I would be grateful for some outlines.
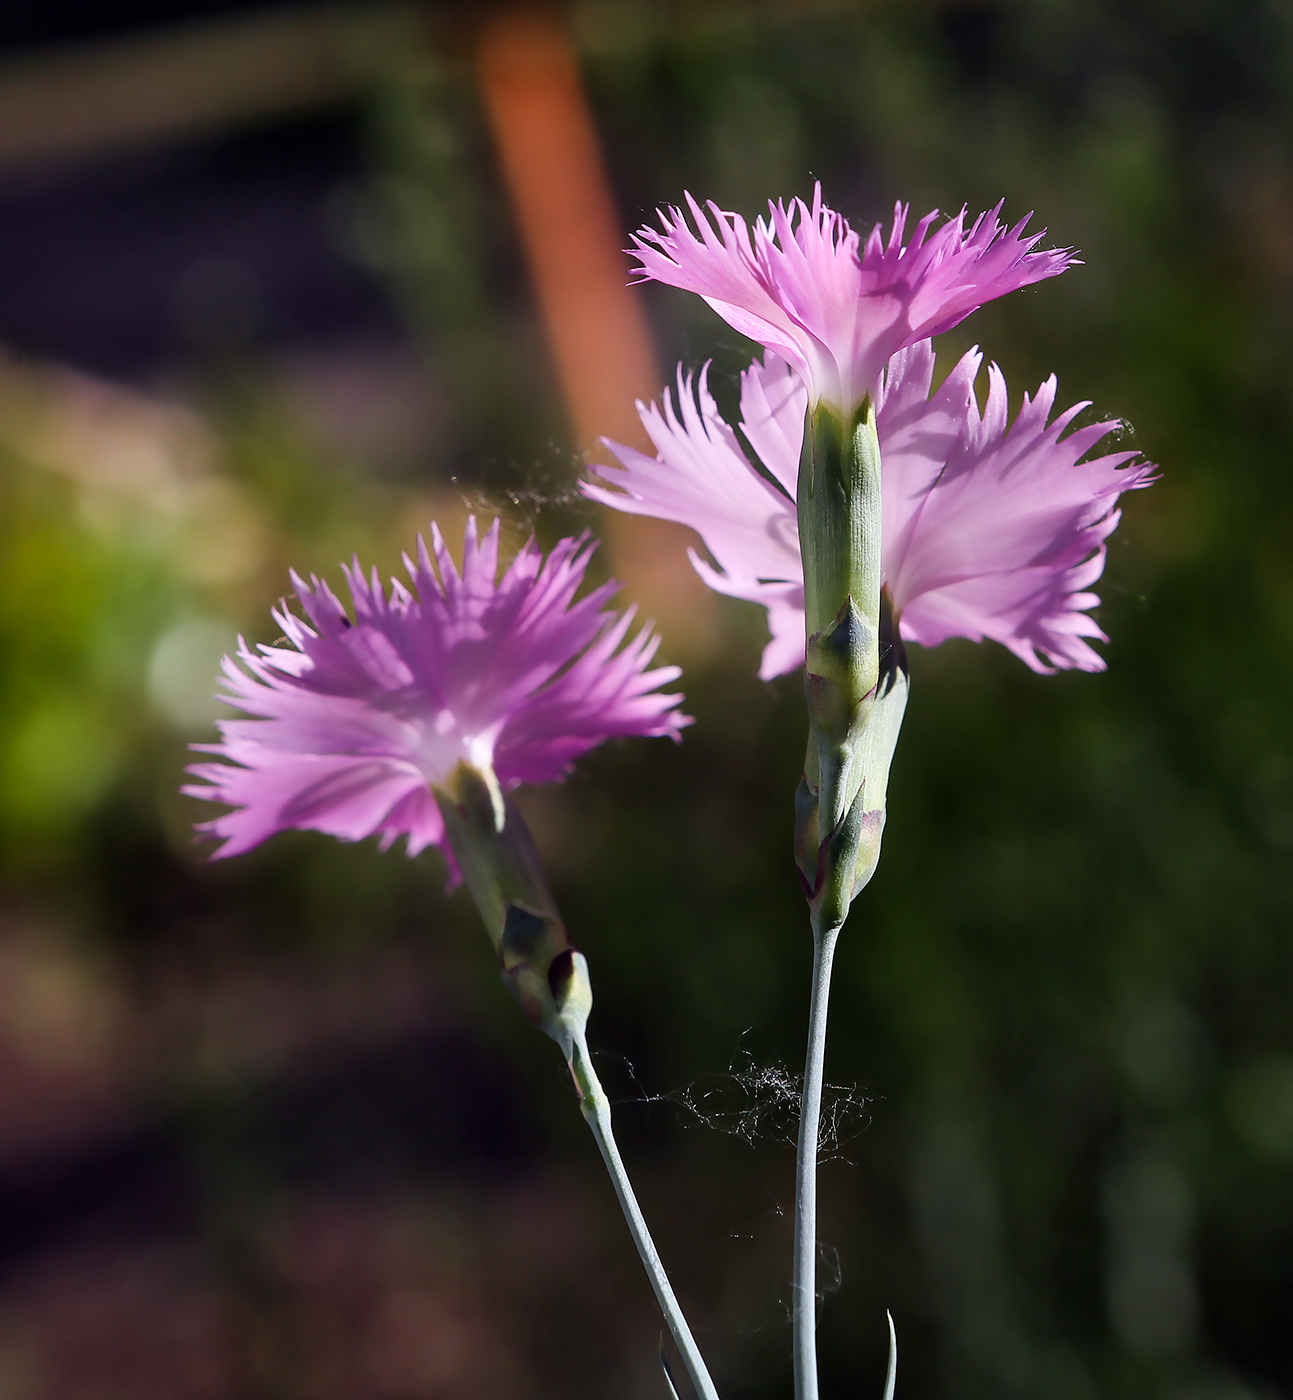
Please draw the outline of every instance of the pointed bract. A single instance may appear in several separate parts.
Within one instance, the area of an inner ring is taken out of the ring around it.
[[[519,552],[499,579],[497,523],[479,539],[474,518],[467,525],[461,574],[433,523],[430,550],[419,537],[417,561],[405,558],[415,592],[394,580],[387,596],[375,571],[366,579],[356,559],[346,571],[354,619],[323,581],[292,579],[308,624],[280,605],[273,616],[293,648],[240,644],[237,658],[224,658],[224,700],[251,717],[220,722],[221,743],[197,746],[225,761],[200,763],[189,771],[206,782],[184,791],[236,808],[202,826],[224,840],[217,856],[237,855],[286,828],[319,830],[352,842],[378,833],[387,847],[403,834],[411,856],[432,843],[445,846],[443,821],[431,791],[463,762],[496,775],[503,788],[561,778],[575,759],[610,737],[676,735],[689,720],[676,710],[682,696],[659,691],[681,673],[676,667],[649,668],[657,643],[647,628],[625,643],[633,612],[617,615],[603,606],[619,586],[608,582],[575,601],[593,548],[587,537],[561,540],[545,559],[532,541]]]
[[[877,389],[877,424],[881,453],[883,579],[905,640],[931,647],[952,636],[997,640],[1040,673],[1061,668],[1102,670],[1104,663],[1085,638],[1105,638],[1087,610],[1099,603],[1089,589],[1102,573],[1106,539],[1118,524],[1117,498],[1125,490],[1149,485],[1156,469],[1127,450],[1083,460],[1119,423],[1108,421],[1068,430],[1082,403],[1052,418],[1057,382],[1050,377],[1009,422],[1005,381],[995,365],[989,366],[987,403],[981,411],[973,389],[983,358],[976,349],[967,353],[931,394],[935,355],[926,340],[893,357]],[[585,485],[586,494],[617,509],[680,521],[698,532],[718,568],[693,553],[693,565],[712,589],[766,606],[771,634],[759,672],[765,679],[793,670],[804,661],[803,579],[795,500],[807,394],[797,373],[771,353],[742,375],[741,429],[764,471],[749,462],[734,431],[721,419],[702,373],[697,384],[679,374],[677,409],[671,399],[639,410],[659,456],[610,443],[621,467],[597,467],[604,485]]]
[[[1024,234],[1031,214],[1009,229],[1000,220],[1001,204],[966,227],[966,210],[936,228],[937,210],[923,217],[904,245],[908,207],[898,203],[887,241],[877,224],[865,241],[823,202],[817,184],[811,206],[800,200],[769,204],[769,217],[750,228],[742,217],[684,196],[696,231],[677,207],[661,213],[662,230],[640,228],[631,251],[640,259],[637,275],[699,294],[727,323],[787,361],[803,376],[812,403],[829,401],[847,418],[867,394],[876,391],[882,370],[893,353],[951,328],[984,303],[1061,272],[1074,263],[1072,249],[1034,250],[1044,233]]]

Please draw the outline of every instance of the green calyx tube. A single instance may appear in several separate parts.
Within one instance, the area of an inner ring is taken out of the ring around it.
[[[593,1001],[585,958],[571,944],[544,876],[531,835],[512,803],[500,791],[495,776],[461,762],[446,781],[432,788],[455,856],[499,957],[503,980],[531,1021],[559,1044],[568,1061],[583,1033]]]
[[[805,580],[806,650],[805,684],[810,730],[804,773],[796,799],[796,858],[817,927],[834,930],[844,922],[852,899],[870,878],[878,859],[889,768],[907,698],[906,660],[895,619],[881,588],[881,460],[874,403],[869,396],[846,418],[825,402],[809,409],[799,476],[798,519]]]

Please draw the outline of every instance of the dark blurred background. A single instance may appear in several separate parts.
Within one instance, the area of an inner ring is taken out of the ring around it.
[[[726,405],[752,348],[680,292],[623,288],[628,230],[688,189],[750,214],[821,179],[828,199],[865,229],[893,206],[1032,209],[1087,265],[981,312],[942,342],[943,361],[981,340],[1018,394],[1055,369],[1063,402],[1090,398],[1164,473],[1129,502],[1101,587],[1109,672],[1039,678],[993,645],[917,650],[882,865],[842,941],[827,1076],[842,1087],[840,1146],[823,1170],[824,1394],[880,1393],[888,1307],[898,1323],[901,1397],[1247,1400],[1293,1394],[1293,708],[1293,402],[1293,12],[1283,0],[877,0],[861,4],[588,0],[569,9],[47,1],[0,16],[0,1398],[11,1400],[375,1400],[379,1397],[659,1396],[658,1320],[555,1050],[515,1014],[465,895],[444,896],[442,863],[299,834],[213,867],[190,833],[202,805],[176,795],[187,743],[211,737],[215,665],[240,630],[266,641],[289,566],[329,572],[355,550],[388,573],[433,513],[454,535],[472,508],[502,513],[511,542],[593,526],[627,591],[659,619],[697,721],[683,742],[608,746],[564,784],[523,798],[598,994],[591,1030],[644,1204],[726,1397],[788,1396],[791,1122],[775,1086],[801,1058],[810,942],[788,844],[805,727],[797,680],[757,682],[761,616],[692,582],[679,533],[600,517],[572,489],[598,435],[633,436],[632,398],[711,356]]]

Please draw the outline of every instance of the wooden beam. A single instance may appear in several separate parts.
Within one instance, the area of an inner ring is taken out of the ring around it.
[[[406,46],[420,16],[408,5],[376,4],[345,11],[328,7],[290,8],[252,16],[189,24],[161,31],[0,61],[0,169],[89,158],[170,138],[230,128],[345,100],[368,87],[383,58]]]
[[[476,53],[479,81],[555,366],[577,443],[586,453],[610,460],[599,440],[603,435],[653,452],[638,418],[634,400],[656,398],[662,384],[638,291],[628,285],[631,260],[623,250],[628,240],[613,199],[593,119],[566,24],[555,11],[520,4],[494,12],[481,27]],[[626,585],[626,592],[660,622],[671,655],[697,655],[714,643],[714,600],[686,560],[685,545],[696,542],[690,531],[672,523],[607,511],[603,523],[613,569]]]

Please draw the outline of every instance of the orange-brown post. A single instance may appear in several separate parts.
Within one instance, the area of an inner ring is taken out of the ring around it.
[[[597,442],[603,435],[650,450],[633,405],[636,398],[656,398],[662,384],[637,292],[627,285],[630,265],[591,114],[568,31],[556,12],[532,6],[513,6],[495,12],[482,24],[476,54],[480,85],[573,430],[580,449],[605,457]],[[606,532],[613,569],[626,585],[626,594],[660,622],[666,651],[676,656],[699,653],[714,641],[714,599],[694,575],[683,551],[691,536],[683,527],[607,511]]]

